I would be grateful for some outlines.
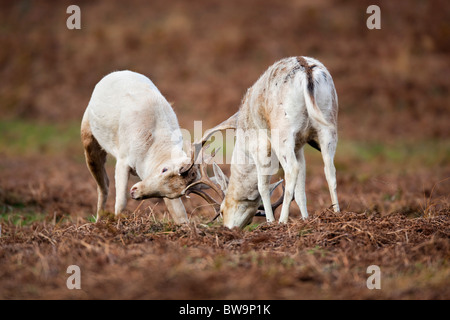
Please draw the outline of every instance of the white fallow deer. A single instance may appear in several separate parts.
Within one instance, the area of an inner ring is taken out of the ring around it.
[[[328,184],[334,211],[339,212],[339,207],[336,189],[336,171],[334,165],[334,158],[337,142],[337,127],[338,99],[331,75],[322,63],[310,57],[291,57],[280,60],[270,67],[247,92],[244,97],[239,111],[227,120],[206,132],[201,141],[196,144],[200,146],[216,131],[232,128],[236,129],[236,141],[231,164],[231,175],[228,183],[216,173],[216,182],[219,182],[226,194],[219,208],[223,215],[224,225],[230,228],[237,227],[242,228],[250,222],[262,201],[268,223],[275,220],[270,202],[270,193],[269,182],[272,175],[265,170],[273,152],[283,168],[285,176],[285,190],[279,222],[285,224],[288,220],[290,204],[294,197],[305,220],[308,216],[305,189],[305,161],[303,147],[307,143],[321,151],[324,163],[325,176]]]
[[[109,180],[105,168],[107,152],[116,158],[115,177],[116,192],[115,215],[119,214],[125,209],[127,202],[127,186],[130,173],[138,176],[142,181],[135,184],[130,191],[131,198],[138,200],[154,197],[162,197],[172,217],[176,223],[188,222],[186,211],[180,197],[186,187],[199,177],[198,166],[190,166],[190,159],[183,150],[183,141],[177,118],[171,106],[152,82],[146,76],[130,71],[118,71],[105,76],[96,86],[82,120],[81,129],[81,136],[88,168],[97,183],[98,198],[97,209],[97,221],[105,212],[105,206],[108,195]]]

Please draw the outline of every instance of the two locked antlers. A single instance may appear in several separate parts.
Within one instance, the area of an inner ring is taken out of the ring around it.
[[[206,131],[201,140],[192,144],[191,149],[191,160],[189,164],[180,171],[180,175],[192,169],[201,154],[202,161],[199,164],[200,179],[195,181],[186,187],[183,192],[187,197],[191,192],[201,197],[213,207],[217,215],[211,220],[215,220],[220,214],[220,206],[225,197],[226,188],[228,183],[228,179],[217,164],[213,160],[213,159],[220,148],[213,150],[209,156],[205,155],[204,151],[211,145],[206,143],[212,135],[217,132],[229,129],[236,129],[239,111],[228,119],[213,128]],[[283,193],[272,205],[272,212],[282,204],[285,190],[283,186]],[[220,199],[220,201],[218,201],[206,192],[204,190],[201,186],[202,184],[212,189]],[[207,174],[207,165],[212,164],[215,177],[215,182]],[[259,205],[257,215],[260,216],[264,216],[264,205]],[[283,181],[282,179],[271,186],[271,192],[273,192]],[[221,188],[217,187],[219,183]]]

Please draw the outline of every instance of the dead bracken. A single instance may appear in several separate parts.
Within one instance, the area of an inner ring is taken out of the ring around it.
[[[157,221],[147,212],[139,211],[116,220],[87,223],[82,220],[54,224],[37,222],[21,227],[2,222],[2,236],[0,240],[0,252],[2,287],[0,298],[161,298],[218,299],[227,298],[296,299],[301,297],[378,298],[394,298],[407,296],[417,298],[449,298],[448,284],[450,249],[450,218],[448,211],[436,212],[433,216],[409,218],[399,212],[386,215],[350,212],[334,213],[328,209],[305,220],[293,219],[287,224],[262,224],[243,230],[225,228],[218,223],[208,225],[196,222],[180,226],[167,221]],[[365,269],[370,265],[379,265],[383,273],[384,290],[373,292],[364,287]],[[73,264],[80,266],[83,292],[70,291],[65,287],[66,267]],[[421,279],[436,270],[441,273],[435,283],[420,286]],[[405,285],[409,281],[416,281],[414,285]],[[122,290],[110,290],[118,285]]]

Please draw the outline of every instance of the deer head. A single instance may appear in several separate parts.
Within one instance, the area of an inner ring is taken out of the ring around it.
[[[215,219],[222,213],[225,226],[232,227],[236,226],[242,228],[246,226],[252,219],[256,215],[264,215],[263,207],[257,189],[256,185],[246,188],[245,181],[232,180],[232,183],[216,163],[211,160],[215,155],[214,151],[208,159],[203,157],[203,161],[199,165],[199,170],[200,178],[188,185],[184,191],[186,195],[193,193],[199,195],[213,207],[216,213]],[[231,117],[217,126],[207,131],[200,142],[194,143],[191,152],[191,164],[186,166],[185,170],[190,170],[194,164],[198,156],[206,146],[205,145],[209,138],[217,131],[237,128],[237,124],[238,112]],[[204,190],[200,185],[204,185],[212,189],[220,201],[218,201]],[[209,162],[212,162],[214,177],[209,177],[206,170]],[[272,204],[272,212],[282,203],[284,193],[284,187],[283,194],[276,202]],[[283,180],[270,185],[270,195],[280,185]],[[236,190],[240,191],[237,196]]]
[[[175,160],[167,161],[156,167],[150,175],[142,181],[137,183],[131,188],[130,193],[131,197],[136,200],[140,200],[154,197],[159,198],[166,198],[173,199],[178,198],[183,195],[186,187],[188,185],[200,177],[198,170],[198,165],[190,166],[189,170],[185,170],[186,164],[190,159],[186,157],[184,158],[180,157]]]

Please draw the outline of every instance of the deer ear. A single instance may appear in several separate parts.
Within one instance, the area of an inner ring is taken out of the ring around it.
[[[182,163],[178,172],[178,175],[185,176],[191,171],[193,170],[190,170],[192,167],[194,165],[188,162],[186,163]]]
[[[219,185],[224,193],[225,194],[227,190],[228,184],[229,181],[227,177],[220,168],[214,161],[213,164],[213,170],[215,178],[215,182]]]
[[[190,166],[191,167],[190,165],[185,165],[187,166],[182,166],[179,171],[178,175],[182,176],[181,175],[185,176],[189,171]]]

